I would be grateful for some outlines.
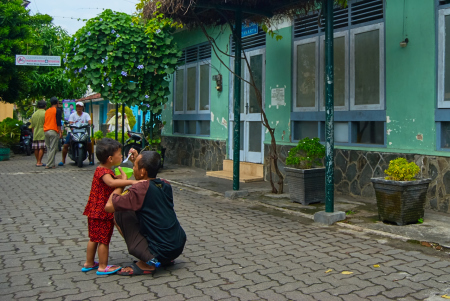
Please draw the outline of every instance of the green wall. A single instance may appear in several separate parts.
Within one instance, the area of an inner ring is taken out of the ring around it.
[[[436,105],[436,31],[435,2],[430,0],[408,0],[404,9],[404,1],[400,0],[385,1],[385,54],[386,128],[387,147],[337,146],[335,148],[368,150],[386,152],[395,152],[444,155],[449,156],[448,152],[436,151],[436,127],[434,119],[434,113]],[[278,41],[268,36],[266,42],[265,106],[268,119],[275,132],[277,143],[291,145],[290,118],[292,104],[292,84],[293,66],[292,27],[279,29],[278,34],[282,36],[282,40]],[[215,82],[211,80],[211,135],[208,139],[228,140],[229,72],[212,51],[211,65],[212,63],[211,75],[223,74],[223,92],[216,92]],[[176,39],[180,49],[207,41],[200,29],[193,31],[182,31],[176,34]],[[229,50],[230,30],[226,26],[208,30],[222,50]],[[173,103],[171,98],[163,113],[163,119],[167,121],[163,135],[172,136],[172,117]],[[272,88],[285,88],[285,105],[272,106],[271,99]],[[403,27],[410,42],[406,48],[401,48],[399,44],[404,38]],[[220,55],[224,62],[229,65],[230,59],[224,55]],[[264,143],[270,143],[270,135],[266,132]]]
[[[292,27],[288,27],[275,31],[284,38],[278,41],[268,35],[266,41],[266,66],[265,89],[265,108],[267,117],[271,127],[275,127],[275,135],[277,142],[284,144],[290,142],[291,133],[290,132],[290,119],[292,92],[292,66],[293,62],[292,49]],[[276,106],[271,103],[271,91],[275,88],[285,88],[285,105]],[[271,139],[270,135],[266,129],[265,143],[270,143]]]
[[[398,0],[394,1],[386,1],[385,41],[386,39],[386,107],[387,151],[427,153],[434,152],[436,148],[436,129],[434,119],[434,112],[436,105],[436,70],[435,5],[434,1],[414,0],[408,0],[404,11],[404,1]],[[404,39],[403,32],[404,27],[409,39],[408,47],[402,48],[398,44]]]
[[[210,133],[209,137],[200,136],[203,139],[228,140],[228,106],[229,100],[228,96],[229,84],[229,72],[226,67],[222,64],[212,50],[211,59],[211,77],[220,73],[222,76],[222,92],[216,91],[216,82],[211,79],[211,87],[210,110],[211,114]],[[201,29],[191,31],[185,30],[175,33],[175,39],[180,49],[206,42],[206,38]],[[163,130],[163,136],[179,136],[173,134],[173,123],[172,119],[173,107],[173,84],[170,84],[171,94],[167,103],[162,113],[162,117],[166,124]],[[208,34],[215,38],[217,44],[222,51],[226,52],[230,47],[229,43],[230,31],[228,27],[224,26],[208,30]],[[219,56],[225,64],[229,64],[230,58],[227,56],[218,52]],[[188,136],[192,138],[197,136]]]

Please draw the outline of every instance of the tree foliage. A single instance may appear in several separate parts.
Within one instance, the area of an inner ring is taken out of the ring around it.
[[[27,44],[32,44],[32,31],[35,26],[45,24],[49,24],[52,20],[51,16],[38,14],[34,16],[29,16],[29,11],[24,8],[21,0],[2,0],[0,3],[0,100],[7,102],[12,103],[20,99],[25,98],[29,90],[30,82],[29,76],[33,69],[28,66],[15,66],[15,54],[23,54],[27,52]]]
[[[1,100],[11,103],[23,104],[26,108],[30,106],[32,100],[46,97],[57,96],[61,98],[79,98],[86,92],[86,85],[76,86],[69,83],[63,74],[63,67],[27,66],[15,66],[15,55],[19,54],[40,55],[62,55],[63,50],[70,38],[66,31],[60,27],[53,24],[51,16],[38,14],[31,16],[28,10],[22,6],[22,0],[1,0],[0,5],[0,96]]]
[[[108,9],[96,17],[87,21],[86,25],[73,36],[68,45],[65,56],[66,70],[72,82],[80,82],[90,86],[95,91],[101,93],[102,97],[108,99],[114,103],[124,103],[128,106],[139,105],[141,109],[145,111],[150,107],[154,113],[158,113],[170,94],[168,76],[173,73],[178,63],[178,59],[181,55],[173,41],[172,33],[175,29],[170,20],[159,18],[153,19],[146,23],[125,13],[115,12]]]

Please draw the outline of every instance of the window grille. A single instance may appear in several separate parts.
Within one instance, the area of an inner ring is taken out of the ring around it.
[[[334,20],[334,29],[344,28],[353,25],[357,25],[376,20],[382,20],[384,16],[383,0],[364,0],[362,1],[357,1],[349,2],[349,5],[345,8],[337,6],[335,7],[333,12]],[[296,18],[294,22],[294,38],[299,38],[313,35],[325,32],[324,25],[325,21],[322,15],[320,18],[320,25],[318,18],[318,13],[308,15]],[[450,2],[450,0],[442,0],[446,1]]]
[[[243,37],[241,41],[243,50],[247,50],[252,49],[258,47],[265,46],[266,44],[266,32],[263,31],[261,27],[258,27],[258,33],[254,35],[251,36]],[[233,37],[231,40],[232,42],[232,53],[234,53],[235,49],[235,45]]]
[[[380,19],[383,19],[384,13],[383,4],[383,0],[367,0],[363,1],[356,2],[351,4],[351,25],[354,25],[363,23]]]
[[[211,58],[211,47],[209,43],[197,46],[190,47],[183,49],[181,58],[177,61],[184,63],[190,63],[198,61],[206,60]]]

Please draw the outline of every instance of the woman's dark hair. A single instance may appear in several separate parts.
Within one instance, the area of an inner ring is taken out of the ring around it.
[[[57,105],[58,103],[58,99],[55,97],[51,97],[50,100],[51,105]]]
[[[161,158],[159,154],[157,152],[153,151],[144,151],[140,154],[141,158],[138,162],[138,168],[140,169],[144,168],[147,172],[148,177],[152,178],[156,178],[156,176],[160,167]]]
[[[37,107],[40,109],[46,108],[47,103],[46,102],[45,100],[42,100],[37,103]]]
[[[109,156],[113,156],[116,151],[122,148],[122,144],[115,140],[110,138],[104,138],[97,142],[96,149],[96,156],[99,161],[103,164],[106,163]]]

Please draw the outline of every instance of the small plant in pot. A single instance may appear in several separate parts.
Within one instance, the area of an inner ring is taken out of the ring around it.
[[[7,118],[0,122],[0,161],[9,160],[10,156],[10,149],[17,148],[20,138],[20,127],[23,123],[15,119]]]
[[[400,225],[404,225],[418,222],[419,220],[423,220],[427,191],[431,179],[416,179],[416,175],[420,172],[420,168],[413,162],[409,163],[405,158],[399,158],[391,160],[388,169],[384,171],[387,176],[384,178],[371,178],[376,195],[379,218],[381,221],[393,223]]]
[[[307,205],[313,203],[321,203],[325,202],[325,169],[322,164],[325,153],[325,148],[320,142],[319,138],[311,138],[306,137],[298,142],[297,146],[290,150],[286,159],[286,165],[291,167],[285,167],[291,201]]]

